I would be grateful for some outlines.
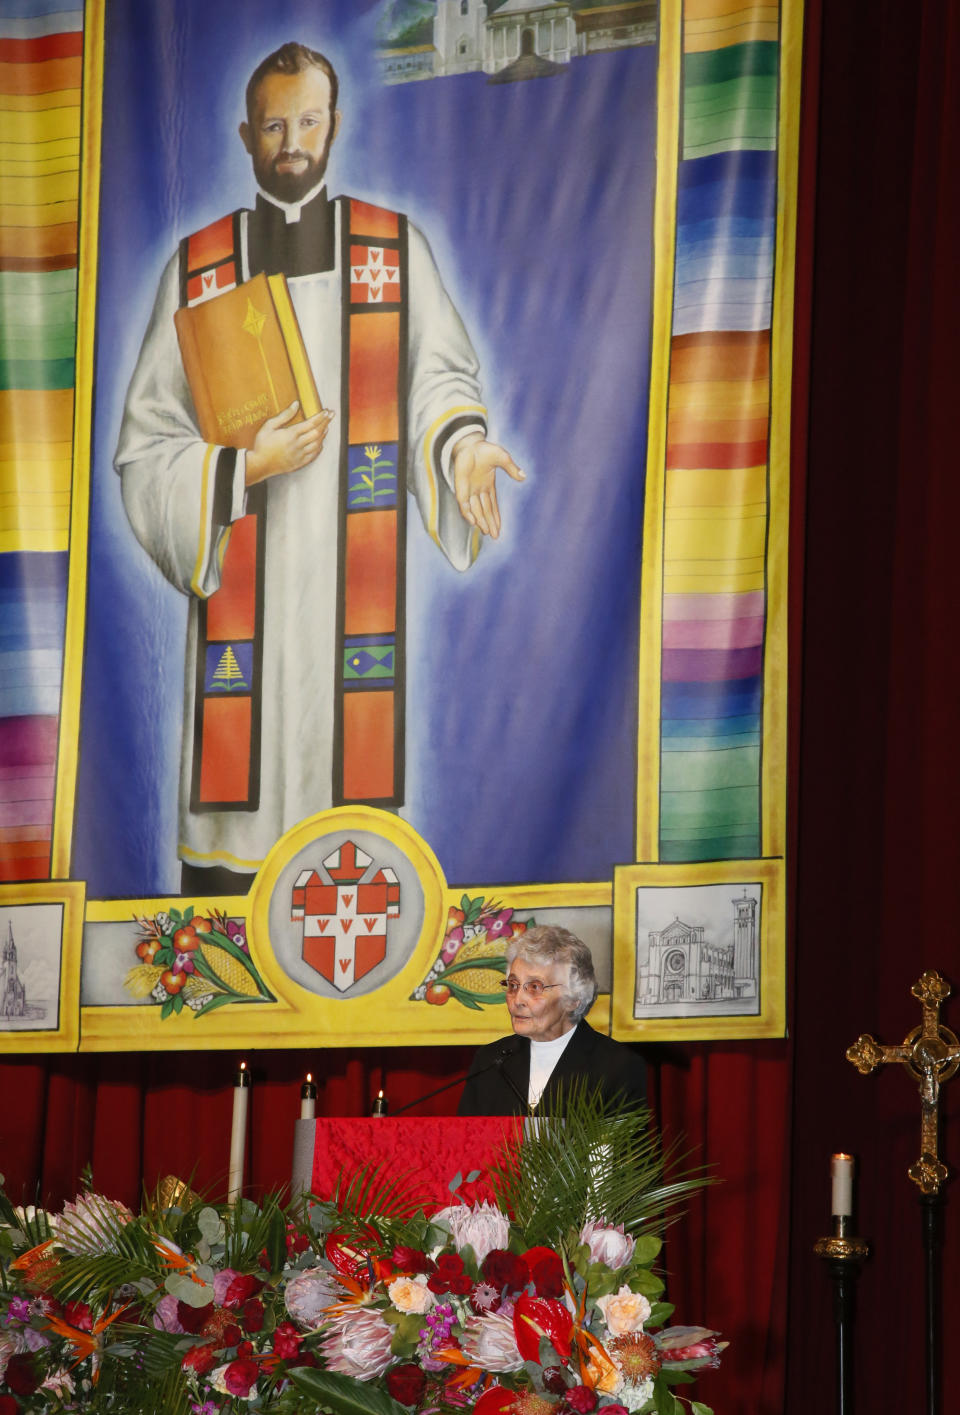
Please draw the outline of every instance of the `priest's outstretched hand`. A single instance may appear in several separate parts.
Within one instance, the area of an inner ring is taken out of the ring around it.
[[[525,481],[525,474],[503,447],[486,441],[479,432],[468,433],[457,442],[452,455],[454,489],[460,511],[467,523],[494,539],[499,537],[501,522],[496,489],[496,471],[500,467],[515,481]]]

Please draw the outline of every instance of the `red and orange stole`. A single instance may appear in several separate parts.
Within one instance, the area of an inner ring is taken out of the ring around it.
[[[379,207],[340,198],[341,338],[345,393],[340,471],[336,658],[331,667],[335,683],[332,803],[400,804],[403,794],[403,607],[406,479],[404,462],[407,318],[406,219]],[[259,805],[266,523],[269,510],[269,484],[248,491],[246,515],[233,524],[223,564],[220,589],[199,604],[191,810],[254,811]],[[241,213],[234,213],[190,237],[181,246],[181,302],[187,306],[221,295],[241,283]]]

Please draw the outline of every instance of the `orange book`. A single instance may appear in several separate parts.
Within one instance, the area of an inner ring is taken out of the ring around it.
[[[217,445],[250,449],[260,425],[296,400],[301,404],[296,422],[318,413],[322,408],[284,275],[261,274],[227,292],[196,305],[179,309],[174,316],[183,362],[204,440]]]

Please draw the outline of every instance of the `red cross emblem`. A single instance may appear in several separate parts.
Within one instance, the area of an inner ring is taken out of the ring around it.
[[[401,295],[399,263],[399,251],[391,248],[353,245],[351,249],[351,286],[350,295],[352,303],[368,303],[399,302]]]
[[[375,862],[349,839],[322,861],[325,878],[314,869],[304,869],[298,876],[292,889],[292,921],[303,921],[302,959],[343,993],[385,958],[388,919],[400,916],[400,884],[394,871],[385,865],[369,875]]]

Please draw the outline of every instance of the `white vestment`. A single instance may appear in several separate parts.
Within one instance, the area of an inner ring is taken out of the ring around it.
[[[341,359],[340,203],[337,203],[336,268],[288,280],[322,406],[337,410],[319,457],[298,471],[269,479],[267,494],[260,797],[258,810],[191,811],[198,601],[217,591],[227,530],[213,520],[213,487],[218,451],[202,441],[180,355],[173,318],[179,303],[178,256],[166,266],[126,402],[116,458],[126,512],[138,539],[173,586],[190,596],[180,777],[178,854],[186,862],[254,872],[280,836],[303,818],[331,806],[340,455],[347,426]],[[449,445],[441,459],[435,452],[451,422],[485,428],[476,357],[462,323],[443,286],[424,236],[408,225],[408,309],[407,482],[428,531],[457,570],[469,567],[480,539],[460,514],[452,488]],[[243,455],[239,456],[232,519],[243,514]]]

